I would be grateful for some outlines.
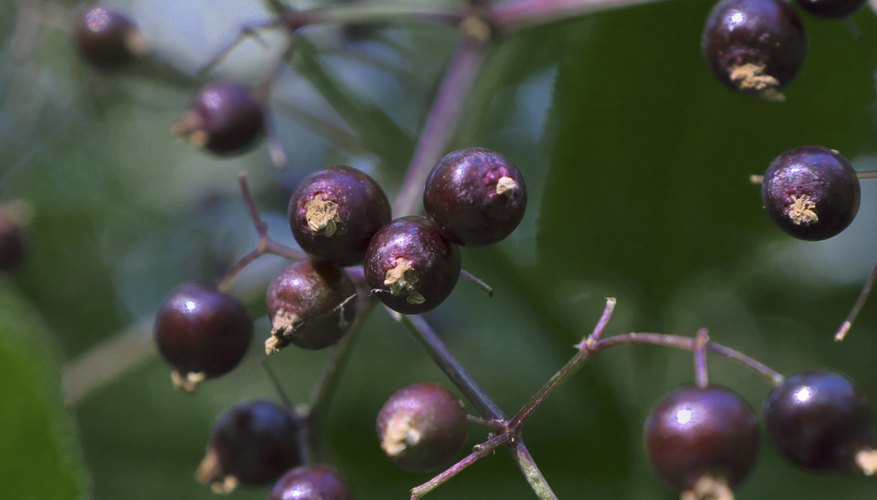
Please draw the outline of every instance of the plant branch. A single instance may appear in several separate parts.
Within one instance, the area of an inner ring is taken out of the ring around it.
[[[493,453],[495,449],[507,443],[510,438],[509,434],[504,433],[492,437],[474,448],[473,452],[468,455],[441,473],[421,485],[416,487],[411,490],[411,500],[418,499],[431,492],[479,460]]]
[[[858,316],[866,302],[871,292],[874,283],[877,278],[877,264],[876,262],[869,276],[866,279],[856,301],[841,326],[836,333],[834,339],[837,342],[843,341],[851,328],[853,323]]]
[[[427,176],[436,162],[441,156],[455,129],[467,98],[476,80],[487,53],[488,47],[467,37],[463,37],[459,42],[451,62],[436,95],[409,165],[400,191],[394,203],[394,213],[398,216],[414,214],[417,210]]]
[[[450,8],[410,5],[399,5],[388,3],[356,2],[351,3],[301,10],[287,10],[283,15],[285,23],[293,29],[314,25],[379,23],[391,21],[403,21],[445,24],[455,26],[462,20],[463,16],[459,8]]]
[[[538,498],[542,500],[551,500],[557,498],[544,476],[542,474],[525,445],[519,434],[518,437],[512,439],[514,456],[519,467],[524,476]]]

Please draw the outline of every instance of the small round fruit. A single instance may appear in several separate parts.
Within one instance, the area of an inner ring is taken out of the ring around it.
[[[798,5],[803,9],[812,15],[823,18],[830,19],[838,19],[850,16],[854,12],[867,2],[867,0],[797,0]]]
[[[376,233],[368,247],[363,265],[367,282],[378,298],[388,307],[403,314],[419,314],[436,308],[448,297],[455,286],[461,270],[461,260],[458,248],[442,238],[437,227],[431,220],[421,216],[407,216],[395,220]]]
[[[352,500],[354,497],[350,486],[344,477],[334,469],[326,465],[317,464],[298,467],[287,472],[277,481],[270,494],[268,500]]]
[[[94,7],[85,11],[77,17],[74,23],[75,42],[82,57],[89,63],[97,69],[106,70],[116,69],[145,54],[149,49],[147,40],[132,20],[119,12],[103,7]]]
[[[377,430],[381,448],[397,467],[408,471],[423,472],[445,464],[459,452],[465,443],[467,435],[467,420],[466,413],[461,403],[450,391],[439,385],[428,383],[422,383],[406,387],[393,394],[384,405],[377,418]]]
[[[453,152],[443,157],[432,170],[426,182],[423,201],[426,212],[437,224],[443,237],[452,242],[467,246],[493,244],[505,238],[517,227],[524,215],[527,199],[526,186],[518,169],[501,154],[485,148],[470,148]]]
[[[782,100],[783,96],[779,91],[789,83],[802,67],[807,50],[807,41],[803,25],[794,10],[784,0],[723,0],[715,5],[708,17],[702,36],[702,48],[710,69],[722,83],[739,92],[758,95],[769,100]]]
[[[289,206],[289,222],[293,235],[303,250],[316,258],[329,261],[341,266],[352,265],[362,260],[370,240],[379,229],[390,222],[391,212],[390,205],[384,192],[373,179],[361,171],[345,166],[335,166],[312,174],[304,179],[292,195]]]
[[[161,354],[174,370],[171,375],[176,387],[190,392],[194,391],[200,381],[225,374],[233,369],[244,357],[253,334],[253,325],[244,305],[234,297],[195,283],[185,283],[170,293],[159,307],[154,326],[154,337]]]
[[[645,439],[649,459],[659,476],[678,492],[691,491],[703,487],[704,483],[712,483],[715,487],[732,488],[747,476],[757,457],[759,438],[756,416],[751,408],[741,397],[727,389],[715,386],[704,387],[688,387],[677,390],[665,398],[651,411],[645,426]]]
[[[266,342],[266,351],[269,355],[277,352],[290,343],[306,349],[323,349],[336,343],[348,330],[356,314],[355,285],[344,271],[329,263],[304,260],[289,265],[269,285],[266,299],[269,317],[272,321],[272,336]]]
[[[0,272],[11,272],[15,270],[20,266],[24,256],[24,239],[20,224],[12,214],[7,214],[4,210],[0,210]]]
[[[239,485],[252,486],[262,486],[272,484],[287,470],[301,464],[298,442],[300,429],[298,423],[289,411],[273,403],[265,401],[252,401],[236,405],[219,416],[212,429],[207,452],[196,473],[197,479],[203,483],[210,483],[216,492],[228,493]]]
[[[171,129],[174,134],[187,137],[192,143],[217,155],[228,156],[241,153],[255,145],[264,132],[264,126],[262,105],[247,89],[235,84],[224,82],[215,82],[207,85],[199,90],[190,109]]]
[[[786,152],[774,159],[764,175],[762,187],[763,202],[770,216],[779,227],[791,235],[804,240],[823,240],[839,234],[852,222],[858,211],[860,200],[860,185],[856,172],[846,159],[836,152],[818,146],[806,146]]]
[[[867,406],[864,398],[849,379],[839,374],[828,371],[809,371],[790,376],[770,393],[764,404],[764,417],[769,438],[783,457],[805,468],[820,471],[849,471],[855,467],[860,453],[870,451],[874,444],[874,436],[871,411]]]

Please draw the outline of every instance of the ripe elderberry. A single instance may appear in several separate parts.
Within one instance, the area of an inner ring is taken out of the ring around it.
[[[846,159],[836,152],[818,146],[806,146],[786,152],[774,159],[764,175],[762,187],[763,202],[769,215],[780,228],[795,237],[806,240],[822,240],[832,237],[844,230],[854,219],[858,211],[860,200],[860,184],[855,171]]]
[[[298,445],[299,425],[289,411],[273,403],[265,401],[251,401],[234,406],[219,417],[213,426],[206,455],[199,466],[195,475],[201,483],[210,483],[215,491],[226,493],[235,489],[238,485],[261,486],[273,483],[287,470],[301,464]]]
[[[406,387],[393,394],[383,406],[377,418],[377,430],[381,448],[397,467],[408,471],[417,472],[430,470],[447,462],[457,454],[465,443],[467,435],[467,417],[461,402],[449,391],[441,386],[429,383],[422,383]]]
[[[782,94],[778,91],[789,83],[802,67],[807,50],[807,42],[803,25],[794,10],[784,0],[721,0],[712,10],[707,19],[702,36],[702,48],[710,69],[721,82],[733,89],[744,93],[755,94],[770,100],[782,100]]]
[[[346,166],[336,166],[314,173],[304,179],[292,195],[289,206],[289,222],[293,235],[304,251],[317,258],[330,261],[341,266],[354,264],[361,261],[372,236],[383,226],[389,223],[391,215],[390,205],[382,189],[372,178],[360,171]]]
[[[866,3],[867,0],[797,0],[798,5],[806,11],[811,14],[818,17],[830,19],[837,19],[846,17],[850,15]]]
[[[848,471],[855,467],[858,461],[860,466],[868,467],[860,461],[867,460],[874,443],[874,434],[871,420],[872,416],[864,398],[849,379],[839,374],[828,371],[809,371],[790,376],[770,393],[764,404],[764,416],[769,437],[782,456],[805,468],[821,471]]]
[[[647,451],[651,462],[660,477],[677,491],[727,491],[745,478],[756,460],[759,440],[756,417],[750,406],[739,396],[725,388],[710,386],[705,388],[688,387],[677,390],[660,402],[650,413],[645,426],[645,436]]]
[[[103,7],[94,7],[87,10],[77,17],[74,23],[75,42],[82,57],[95,68],[103,70],[116,69],[145,54],[148,50],[148,42],[134,22],[126,16],[116,11]]]
[[[498,242],[508,236],[518,225],[523,217],[527,200],[527,192],[522,176],[516,167],[500,154],[485,148],[470,148],[453,152],[443,157],[432,170],[426,182],[423,201],[426,212],[436,223],[445,239],[461,245],[484,245]]]
[[[354,497],[350,486],[343,476],[331,467],[319,464],[298,467],[287,472],[277,481],[270,494],[268,500],[352,500]]]
[[[173,368],[172,377],[175,386],[187,391],[194,391],[200,381],[227,373],[243,359],[253,334],[253,325],[244,305],[234,297],[194,283],[185,283],[170,293],[159,307],[154,326],[154,336],[160,353]]]
[[[333,345],[347,332],[356,313],[355,286],[344,271],[329,263],[304,260],[289,265],[273,280],[268,289],[266,299],[269,317],[272,321],[272,337],[266,341],[266,352],[271,355],[291,343],[306,349],[321,349]]]
[[[458,280],[461,268],[461,260],[458,248],[442,238],[436,225],[430,219],[420,216],[407,216],[395,220],[377,232],[368,246],[363,266],[366,280],[379,299],[390,308],[404,314],[419,314],[434,309],[448,297]]]
[[[246,89],[236,84],[224,82],[215,82],[207,85],[199,90],[189,111],[173,126],[172,131],[175,135],[185,136],[194,144],[218,155],[227,156],[240,153],[252,147],[262,135],[264,127],[262,104]]]

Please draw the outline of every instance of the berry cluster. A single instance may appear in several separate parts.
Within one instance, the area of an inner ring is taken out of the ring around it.
[[[439,160],[426,177],[422,200],[425,214],[393,217],[390,202],[378,183],[365,173],[347,166],[332,166],[305,177],[291,195],[288,207],[289,228],[303,253],[271,242],[242,182],[260,239],[258,248],[238,262],[218,286],[184,282],[164,299],[155,318],[154,337],[158,350],[171,367],[174,386],[192,393],[202,381],[229,373],[244,359],[253,335],[253,322],[244,304],[228,293],[229,283],[244,266],[268,252],[293,260],[267,285],[266,304],[271,330],[264,349],[270,356],[291,345],[310,350],[326,349],[349,337],[372,297],[402,315],[422,314],[440,306],[452,292],[462,272],[460,246],[484,246],[502,241],[520,224],[527,206],[527,189],[519,170],[501,154],[481,147],[453,151]],[[677,390],[658,403],[645,422],[645,445],[657,474],[685,498],[728,498],[753,467],[759,451],[759,421],[749,404],[732,390],[708,384],[703,360],[707,340],[686,343],[673,336],[650,334],[599,339],[615,303],[612,299],[594,333],[579,344],[577,355],[510,420],[493,408],[493,403],[463,390],[467,397],[490,410],[480,423],[493,427],[497,444],[515,445],[524,422],[543,401],[592,354],[623,343],[651,343],[693,350],[698,361],[698,385]],[[197,477],[218,492],[230,492],[238,486],[273,486],[269,499],[352,498],[351,487],[340,473],[329,466],[307,463],[314,413],[260,400],[235,405],[216,420]],[[783,377],[741,354],[723,347],[725,354],[770,377],[777,384],[763,404],[768,439],[785,459],[810,470],[837,472],[859,469],[869,475],[877,472],[877,454],[870,410],[850,380],[831,371],[811,371]],[[802,24],[792,8],[782,0],[721,0],[710,13],[702,39],[704,54],[717,79],[736,90],[774,100],[801,69],[808,45]],[[848,161],[835,151],[810,145],[777,156],[761,180],[764,204],[771,218],[786,232],[803,240],[821,240],[840,234],[857,215],[860,195],[859,178]],[[387,400],[376,419],[379,446],[394,465],[410,472],[428,471],[451,461],[466,444],[469,416],[455,394],[438,384],[422,383],[400,389]],[[266,97],[235,84],[215,81],[201,88],[190,108],[173,127],[173,133],[218,156],[234,156],[253,148],[266,131]],[[76,41],[85,60],[102,70],[120,68],[145,52],[147,43],[134,22],[116,12],[100,7],[88,10],[77,20]],[[11,269],[21,257],[19,227],[5,220],[0,210],[0,269]],[[860,0],[798,0],[803,9],[820,17],[845,18],[864,2]],[[489,2],[473,2],[472,11],[489,10]],[[298,27],[301,19],[292,11],[284,20]]]

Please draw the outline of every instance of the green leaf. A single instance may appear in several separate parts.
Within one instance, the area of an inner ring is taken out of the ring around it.
[[[13,499],[57,499],[80,498],[84,496],[85,483],[74,440],[69,416],[63,407],[59,381],[59,369],[54,349],[47,337],[44,327],[32,309],[21,299],[7,282],[0,282],[0,377],[5,385],[4,401],[0,408],[0,451],[0,468],[3,472],[3,497]]]

